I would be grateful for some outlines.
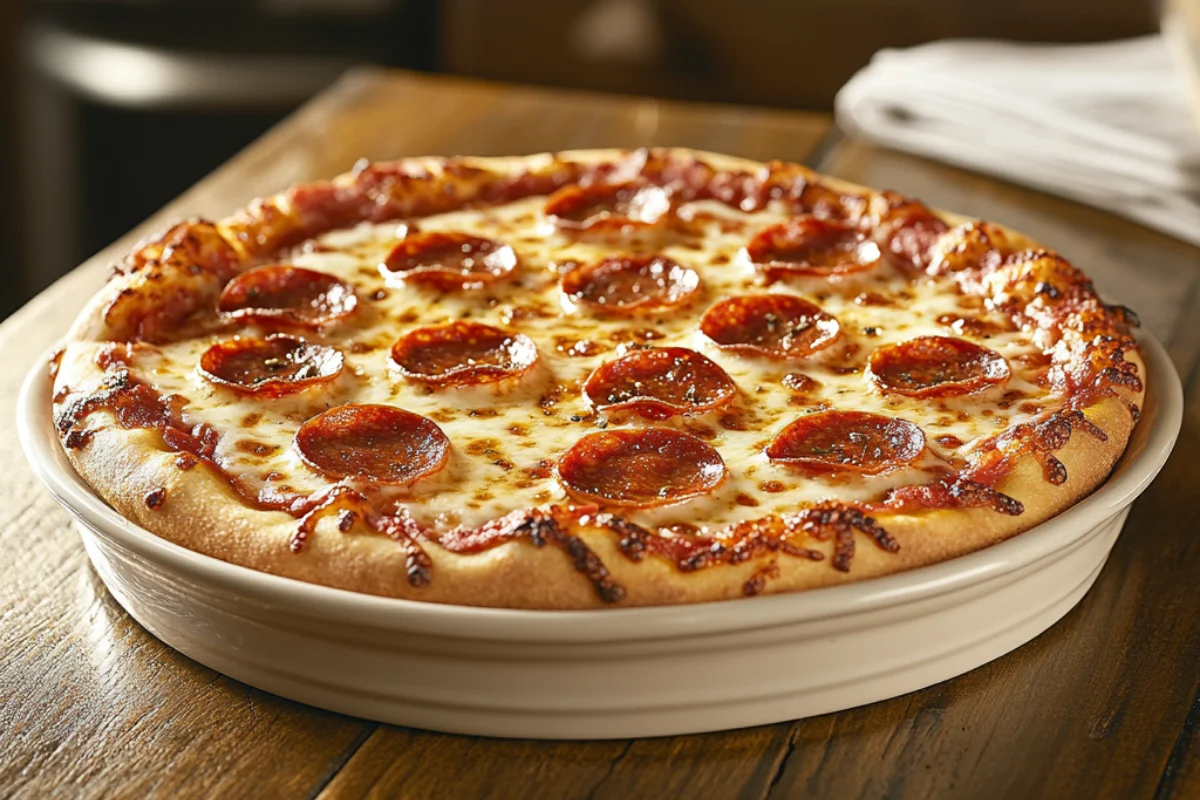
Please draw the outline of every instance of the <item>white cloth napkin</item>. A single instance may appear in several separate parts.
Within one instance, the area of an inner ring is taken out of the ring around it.
[[[1182,75],[1160,35],[1109,43],[1059,46],[959,40],[944,41],[902,50],[883,50],[842,88],[836,99],[837,122],[846,133],[1095,205],[1200,245],[1200,130],[1193,115]]]

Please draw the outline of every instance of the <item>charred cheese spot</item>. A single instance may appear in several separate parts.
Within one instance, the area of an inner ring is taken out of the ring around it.
[[[238,439],[233,446],[236,450],[249,455],[264,458],[278,452],[280,446],[248,439]]]

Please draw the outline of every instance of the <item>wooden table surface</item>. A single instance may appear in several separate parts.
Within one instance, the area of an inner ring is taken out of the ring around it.
[[[369,70],[353,73],[135,231],[73,272],[0,326],[0,631],[0,797],[198,795],[213,796],[591,798],[940,797],[1200,797],[1200,623],[1200,536],[1200,413],[1195,398],[1200,337],[1200,250],[1100,212],[954,169],[842,139],[824,116],[532,90]],[[1007,223],[1060,250],[1093,275],[1102,291],[1132,306],[1169,348],[1189,391],[1189,417],[1174,455],[1152,488],[1136,504],[1108,565],[1084,602],[1037,640],[982,668],[920,692],[842,713],[758,728],[685,737],[584,743],[491,740],[399,728],[314,710],[234,682],[166,648],[128,617],[94,576],[67,516],[34,480],[17,445],[13,407],[19,381],[136,237],[186,214],[222,216],[254,196],[346,170],[358,159],[430,154],[510,154],[569,148],[677,144],[763,159],[795,160],[848,179],[917,195],[934,205]]]

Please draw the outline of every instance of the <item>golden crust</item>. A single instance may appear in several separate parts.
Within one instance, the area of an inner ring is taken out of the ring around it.
[[[339,532],[332,516],[322,520],[302,553],[292,553],[287,546],[298,525],[294,517],[280,511],[262,511],[246,507],[222,478],[203,462],[185,473],[173,465],[177,454],[167,449],[154,431],[113,427],[99,429],[84,450],[67,450],[74,468],[123,516],[183,547],[253,569],[329,586],[385,596],[464,605],[541,609],[607,607],[564,551],[516,540],[477,554],[461,555],[429,547],[435,579],[426,587],[414,588],[405,579],[405,553],[396,543],[359,525],[348,533]],[[1061,512],[1092,491],[1109,474],[1133,428],[1127,411],[1118,400],[1108,399],[1088,410],[1087,417],[1110,433],[1107,443],[1078,434],[1056,455],[1068,469],[1069,480],[1057,488],[1043,481],[1040,465],[1031,457],[1021,459],[999,489],[1025,504],[1025,514],[1015,518],[983,508],[876,514],[876,518],[901,546],[897,554],[882,552],[862,537],[850,573],[831,569],[827,563],[766,555],[741,563],[683,573],[667,560],[651,557],[640,563],[629,562],[618,550],[614,533],[593,526],[571,525],[567,532],[580,536],[604,562],[615,581],[626,589],[625,606],[689,603],[743,597],[746,581],[772,562],[780,571],[764,585],[763,593],[789,592],[877,577],[943,561],[1000,542]],[[166,499],[157,510],[147,507],[146,496],[163,489]],[[832,543],[810,542],[806,544],[832,557]]]
[[[287,547],[297,528],[296,517],[281,511],[258,510],[245,504],[222,475],[202,461],[186,471],[175,466],[178,453],[168,448],[157,431],[103,423],[112,412],[101,409],[91,414],[87,444],[66,450],[70,461],[87,482],[122,515],[176,544],[232,563],[291,578],[378,595],[466,605],[540,609],[607,607],[564,550],[518,539],[475,554],[457,554],[438,547],[427,548],[436,580],[418,588],[406,581],[406,554],[394,541],[358,522],[348,531],[339,530],[333,515],[320,519],[300,554]],[[881,576],[945,560],[1007,539],[1069,508],[1101,484],[1125,449],[1134,424],[1125,402],[1141,405],[1142,392],[1122,388],[1116,396],[1103,396],[1082,410],[1088,420],[1108,434],[1105,440],[1076,432],[1055,455],[1066,468],[1067,480],[1057,487],[1044,480],[1041,463],[1029,452],[1018,456],[996,489],[1023,503],[1024,514],[1009,517],[986,508],[883,511],[873,515],[899,545],[898,553],[885,552],[860,535],[851,572],[831,570],[832,542],[808,540],[805,545],[825,554],[824,563],[766,553],[743,562],[686,572],[664,558],[650,556],[635,564],[619,550],[615,533],[591,524],[569,523],[566,531],[587,543],[626,592],[621,606],[676,604],[742,597],[752,577],[766,574],[763,593],[787,592]],[[89,304],[72,329],[68,348],[59,368],[54,388],[95,386],[105,375],[94,359],[99,343],[128,333],[105,316],[115,301],[143,290],[147,280],[141,271],[118,276]],[[512,173],[549,160],[549,155],[510,159],[464,159],[461,163]],[[716,167],[759,168],[757,163],[714,154],[697,153]],[[584,151],[565,155],[581,161],[604,161],[627,157],[623,151]],[[439,171],[443,161],[432,159],[409,162]],[[863,191],[860,187],[828,179],[834,188]],[[1145,375],[1141,360],[1133,351],[1126,356]],[[1028,246],[1024,237],[1008,231],[1012,241]]]

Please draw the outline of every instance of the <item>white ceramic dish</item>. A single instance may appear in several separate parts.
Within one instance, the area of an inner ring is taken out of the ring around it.
[[[678,734],[770,723],[844,709],[916,690],[968,671],[1025,643],[1057,621],[1083,597],[1100,571],[1134,500],[1158,473],[1176,440],[1184,405],[1179,380],[1161,344],[1142,336],[1150,378],[1143,416],[1126,454],[1108,481],[1091,496],[1058,517],[1004,543],[954,560],[890,577],[801,593],[689,606],[566,612],[511,611],[436,605],[362,595],[260,573],[188,551],[151,534],[110,510],[70,468],[52,428],[45,362],[37,364],[23,386],[18,412],[22,443],[34,470],[60,503],[73,514],[94,567],[116,600],[151,633],[191,658],[252,686],[319,707],[376,720],[436,730],[494,736],[589,739]]]

